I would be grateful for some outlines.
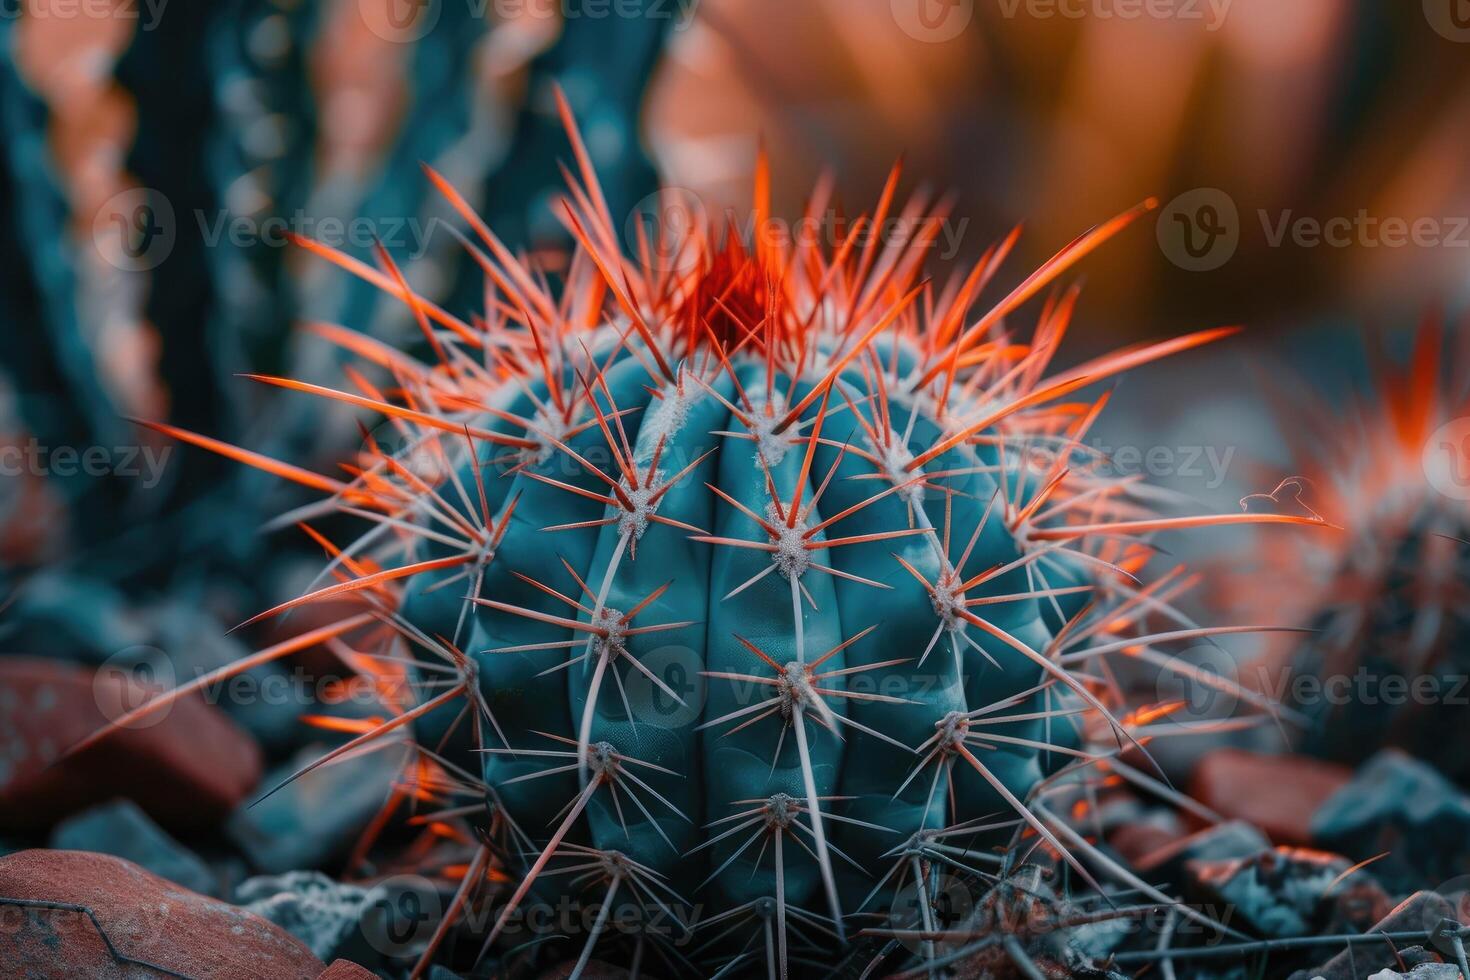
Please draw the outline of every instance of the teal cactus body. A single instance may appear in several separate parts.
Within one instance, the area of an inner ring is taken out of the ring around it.
[[[591,793],[585,819],[565,840],[624,853],[692,897],[707,880],[724,908],[776,894],[772,848],[759,846],[767,823],[798,822],[782,849],[784,901],[832,916],[816,854],[830,853],[836,905],[843,915],[885,906],[867,899],[892,861],[883,857],[917,832],[1006,809],[1005,792],[1022,799],[1040,775],[1036,749],[1000,744],[985,760],[997,786],[967,767],[955,770],[951,799],[947,750],[918,752],[951,717],[1003,704],[1039,685],[1041,669],[1006,643],[959,618],[918,579],[939,583],[966,551],[966,573],[1004,565],[1021,555],[993,506],[999,485],[968,446],[955,447],[925,465],[931,471],[964,470],[920,486],[912,474],[893,480],[851,449],[873,453],[854,411],[876,432],[886,426],[861,371],[845,371],[838,385],[844,409],[813,400],[790,435],[764,438],[766,367],[751,357],[730,373],[686,366],[655,397],[640,361],[626,356],[611,365],[593,396],[615,439],[596,424],[566,439],[562,450],[481,464],[487,506],[510,518],[466,623],[437,570],[409,582],[408,618],[427,634],[459,635],[476,659],[481,690],[506,743],[484,754],[484,776],[512,817],[535,838],[579,792],[575,742],[589,743],[588,769],[595,775],[607,746],[628,760],[620,812],[610,792]],[[1048,638],[1022,570],[1016,568],[950,600],[1000,598],[984,610],[987,622],[1034,650]],[[620,454],[624,434],[641,486],[654,488],[648,515],[586,497],[610,492],[590,467]],[[904,458],[917,457],[936,441],[940,426],[917,415]],[[568,624],[621,623],[628,611],[636,614],[603,638]],[[1014,723],[1004,734],[1038,737],[1041,720]],[[792,398],[804,398],[818,377],[800,378]],[[791,391],[791,376],[778,372],[772,390]],[[737,412],[736,376],[751,408]],[[782,533],[774,540],[757,515]]]

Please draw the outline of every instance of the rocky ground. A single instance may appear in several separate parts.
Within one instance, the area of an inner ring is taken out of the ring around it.
[[[183,699],[154,723],[125,730],[76,754],[65,751],[139,698],[125,676],[82,662],[0,656],[0,975],[20,977],[400,977],[407,973],[452,901],[474,844],[473,821],[416,821],[411,805],[395,808],[404,757],[402,746],[351,756],[265,794],[352,729],[353,707],[211,701]],[[1461,928],[1470,918],[1470,796],[1427,764],[1390,748],[1355,770],[1302,756],[1216,746],[1176,765],[1179,797],[1146,799],[1130,788],[1108,787],[1072,816],[1077,832],[1098,844],[1104,859],[1190,904],[1187,914],[1119,892],[1104,900],[1088,894],[1053,856],[1038,852],[998,884],[966,881],[971,905],[934,949],[936,975],[995,976],[1450,978],[1465,971]],[[473,915],[446,935],[441,951],[433,977],[565,974],[580,945],[554,942],[532,962],[474,961],[486,918]],[[890,937],[868,936],[837,966],[844,974],[877,976],[914,970],[909,948]],[[303,711],[324,712],[315,726],[299,724]]]

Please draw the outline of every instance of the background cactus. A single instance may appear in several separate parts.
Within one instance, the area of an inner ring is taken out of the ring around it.
[[[1281,394],[1280,412],[1301,427],[1292,437],[1300,503],[1348,529],[1342,534],[1279,537],[1262,551],[1265,567],[1254,583],[1256,612],[1269,602],[1272,618],[1309,625],[1313,632],[1269,652],[1266,664],[1283,672],[1282,701],[1304,715],[1301,745],[1309,754],[1357,765],[1385,745],[1395,745],[1434,764],[1463,783],[1470,775],[1470,763],[1443,737],[1463,713],[1470,624],[1463,596],[1470,562],[1470,510],[1463,473],[1455,469],[1470,403],[1463,356],[1433,317],[1418,330],[1406,364],[1379,349],[1370,382],[1343,406]],[[1261,596],[1289,576],[1295,587],[1289,593]]]
[[[487,949],[532,901],[602,901],[581,958],[611,933],[606,918],[617,894],[651,920],[637,934],[670,958],[759,970],[841,942],[853,926],[886,928],[896,892],[932,875],[936,854],[960,868],[994,864],[987,847],[1008,838],[1042,841],[1087,882],[1095,878],[1073,852],[1092,847],[1032,799],[1044,776],[1072,758],[1090,759],[1076,715],[1094,716],[1093,742],[1117,750],[1135,739],[1095,662],[1108,652],[1245,629],[1193,627],[1140,636],[1146,612],[1173,607],[1132,589],[1148,535],[1197,524],[1313,522],[1274,515],[1162,517],[1130,481],[1097,476],[1079,444],[1107,401],[1063,401],[1116,372],[1224,335],[1219,329],[1114,354],[1047,376],[1077,299],[1073,289],[1047,300],[1033,341],[1016,343],[1006,318],[1152,203],[1088,231],[978,318],[972,308],[1016,238],[1013,233],[942,291],[920,278],[926,248],[936,230],[919,195],[902,210],[908,232],[885,240],[862,230],[882,226],[895,205],[896,169],[876,210],[824,246],[808,224],[792,234],[770,218],[765,167],[760,167],[750,248],[715,222],[681,225],[682,236],[632,221],[626,251],[565,102],[559,102],[581,173],[555,209],[578,244],[557,289],[515,257],[436,171],[427,174],[479,241],[464,240],[489,281],[486,314],[471,325],[413,292],[386,251],[377,271],[316,242],[303,245],[400,299],[422,328],[424,360],[336,326],[318,331],[389,376],[383,384],[352,371],[353,392],[263,375],[257,380],[384,413],[405,437],[391,450],[371,435],[347,482],[164,426],[164,431],[326,492],[330,499],[295,516],[353,515],[371,526],[340,551],[313,530],[339,580],[262,613],[258,620],[326,599],[359,599],[366,610],[251,659],[270,659],[319,640],[351,634],[356,649],[384,645],[377,676],[417,677],[416,694],[302,773],[413,726],[422,757],[456,776],[444,797],[485,792],[494,818],[474,867],[502,864],[517,883],[484,940]],[[711,927],[692,955],[689,931]],[[807,214],[826,211],[820,187]]]

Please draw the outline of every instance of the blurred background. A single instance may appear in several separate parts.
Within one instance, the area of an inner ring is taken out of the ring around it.
[[[747,201],[758,144],[771,153],[778,211],[795,218],[813,182],[829,173],[846,208],[867,209],[901,157],[905,192],[926,185],[949,202],[934,261],[938,273],[971,261],[1018,222],[1026,228],[1003,289],[1080,232],[1152,195],[1162,208],[1084,263],[1086,291],[1067,359],[1139,339],[1234,322],[1249,328],[1225,350],[1177,359],[1124,382],[1103,439],[1120,446],[1203,446],[1243,455],[1198,475],[1157,474],[1218,509],[1274,484],[1272,424],[1256,411],[1250,366],[1279,362],[1314,375],[1351,377],[1362,333],[1403,334],[1427,308],[1459,309],[1470,285],[1470,14],[1459,0],[805,0],[9,0],[0,23],[0,297],[0,557],[12,606],[3,621],[8,648],[98,662],[133,644],[168,646],[200,615],[232,624],[297,592],[320,564],[316,548],[295,532],[261,534],[261,525],[299,500],[282,482],[151,435],[128,419],[157,419],[315,468],[332,467],[359,444],[352,417],[235,377],[250,372],[335,380],[337,355],[298,327],[311,320],[350,324],[396,343],[414,342],[407,310],[288,242],[288,232],[318,239],[365,260],[380,240],[423,294],[468,317],[483,289],[419,168],[424,161],[447,175],[513,248],[551,253],[562,243],[548,206],[570,153],[553,109],[553,85],[564,87],[617,214],[630,214],[663,180],[715,211]]]

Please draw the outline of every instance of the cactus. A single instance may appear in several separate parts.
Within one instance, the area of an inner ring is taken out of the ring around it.
[[[0,205],[5,215],[0,234],[4,270],[0,290],[6,298],[7,337],[0,349],[0,367],[7,388],[13,389],[18,419],[43,445],[111,445],[120,440],[124,431],[117,418],[118,407],[102,382],[95,352],[90,348],[75,294],[78,271],[68,236],[55,233],[73,219],[49,143],[50,108],[25,82],[9,50],[17,43],[13,17],[0,24],[0,45],[8,53],[0,70],[0,128],[5,149],[0,154]],[[111,530],[105,515],[115,512],[126,495],[118,480],[77,477],[50,477],[53,487],[71,508],[71,526],[79,539],[92,540]]]
[[[1444,735],[1463,715],[1463,679],[1470,668],[1470,620],[1462,597],[1470,566],[1470,504],[1465,500],[1463,430],[1453,424],[1470,416],[1470,385],[1465,377],[1463,352],[1454,357],[1441,327],[1432,317],[1417,331],[1409,364],[1401,367],[1385,354],[1376,359],[1374,383],[1348,405],[1330,408],[1301,397],[1280,409],[1307,430],[1294,448],[1297,477],[1286,481],[1307,507],[1347,529],[1345,534],[1279,538],[1268,552],[1262,587],[1289,576],[1300,599],[1295,609],[1273,611],[1272,616],[1294,617],[1312,629],[1303,642],[1267,653],[1289,673],[1283,701],[1303,716],[1302,747],[1313,755],[1357,765],[1385,745],[1395,745],[1431,762],[1462,782],[1470,780],[1470,764]]]
[[[429,363],[339,326],[314,329],[392,379],[385,386],[353,371],[353,391],[268,376],[256,380],[382,413],[407,434],[401,449],[368,442],[348,479],[326,476],[165,425],[157,429],[326,493],[328,500],[295,516],[346,514],[366,521],[366,534],[341,549],[310,528],[332,557],[324,574],[339,579],[254,617],[262,620],[319,600],[357,598],[364,610],[248,658],[255,664],[337,636],[379,651],[372,673],[415,677],[417,694],[297,775],[412,728],[422,761],[441,774],[426,797],[485,796],[492,819],[456,903],[492,862],[517,882],[484,939],[487,950],[537,900],[601,901],[576,971],[613,932],[606,920],[619,895],[650,918],[638,933],[670,960],[729,970],[788,968],[841,944],[854,928],[885,928],[897,897],[944,864],[969,872],[1000,860],[987,848],[1006,841],[1044,843],[1085,882],[1097,883],[1076,852],[1097,852],[1035,798],[1058,768],[1138,741],[1093,663],[1109,652],[1251,628],[1192,626],[1140,637],[1134,627],[1159,609],[1178,619],[1164,594],[1132,586],[1153,533],[1208,524],[1314,522],[1273,515],[1162,516],[1137,488],[1083,466],[1081,441],[1107,401],[1067,399],[1115,373],[1226,335],[1217,329],[1123,351],[1047,376],[1077,300],[1075,288],[1050,296],[1031,342],[1015,339],[1015,311],[1152,206],[1150,201],[1080,236],[983,314],[973,308],[1017,237],[990,247],[966,276],[937,291],[920,272],[937,223],[907,221],[908,233],[885,243],[863,231],[924,212],[922,196],[895,213],[896,167],[875,211],[824,248],[809,237],[781,237],[769,214],[767,167],[758,163],[754,243],[748,246],[713,221],[680,238],[614,222],[566,103],[558,99],[578,170],[556,212],[577,244],[557,287],[516,258],[441,176],[427,174],[477,238],[464,243],[488,278],[485,313],[468,322],[413,292],[386,251],[377,270],[315,242],[301,244],[405,303],[423,332]],[[1168,898],[1112,865],[1130,887],[1160,902]],[[419,964],[422,970],[444,937],[447,918]],[[827,209],[820,187],[807,214]]]

